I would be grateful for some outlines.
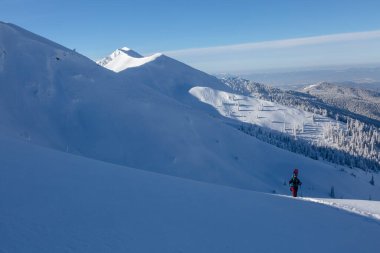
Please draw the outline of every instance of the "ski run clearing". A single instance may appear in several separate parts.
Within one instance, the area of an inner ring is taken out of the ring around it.
[[[295,136],[297,138],[304,139],[310,142],[318,142],[323,141],[324,145],[333,146],[334,144],[327,139],[323,138],[323,134],[332,127],[337,127],[343,129],[347,127],[343,124],[330,118],[308,112],[295,108],[285,106],[272,102],[263,100],[250,96],[240,95],[223,91],[219,91],[208,87],[194,87],[189,91],[192,95],[198,98],[201,102],[206,103],[214,107],[222,116],[239,121],[243,123],[255,124],[264,127],[280,132]]]
[[[1,177],[0,190],[0,252],[26,252],[30,253],[73,252],[197,252],[202,253],[219,252],[294,252],[294,245],[298,252],[318,253],[323,252],[377,252],[380,246],[378,238],[380,231],[380,224],[377,219],[380,212],[379,202],[347,200],[332,200],[304,199],[345,207],[342,209],[361,210],[356,212],[364,216],[349,213],[343,210],[320,204],[293,198],[250,191],[204,183],[114,165],[1,138],[0,150],[2,155],[0,170]]]

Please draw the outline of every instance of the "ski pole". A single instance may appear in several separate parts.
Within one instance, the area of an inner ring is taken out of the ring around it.
[[[303,197],[302,186],[301,184],[300,187],[301,197]]]

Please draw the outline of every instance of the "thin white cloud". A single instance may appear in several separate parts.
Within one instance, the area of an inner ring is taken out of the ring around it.
[[[230,52],[228,53],[249,51],[265,49],[277,49],[295,47],[311,45],[315,45],[331,43],[368,40],[380,38],[380,30],[373,31],[369,31],[350,33],[345,33],[328,35],[308,37],[289,39],[259,42],[239,44],[220,46],[200,48],[193,48],[163,52],[166,54],[173,57],[182,57],[200,55],[209,55],[218,54],[222,52]]]

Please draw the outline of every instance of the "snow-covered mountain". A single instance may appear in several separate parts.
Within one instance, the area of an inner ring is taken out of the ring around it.
[[[325,82],[321,82],[315,84],[309,85],[301,89],[300,91],[307,93],[319,98],[326,103],[340,108],[343,108],[354,113],[364,115],[375,120],[380,121],[380,93],[375,91],[338,85]]]
[[[2,55],[0,65],[0,126],[1,134],[28,142],[100,160],[156,172],[235,187],[288,194],[289,190],[284,184],[294,167],[300,168],[305,186],[304,193],[308,195],[326,197],[331,189],[331,181],[326,181],[325,177],[342,179],[334,183],[338,196],[366,198],[370,195],[375,199],[380,199],[379,187],[368,184],[371,175],[355,169],[342,170],[327,164],[298,155],[262,142],[239,131],[222,117],[213,107],[201,103],[189,93],[190,89],[201,85],[214,89],[223,86],[218,79],[162,55],[151,62],[116,73],[108,70],[72,50],[63,47],[13,25],[0,23],[0,51]]]
[[[136,53],[130,54],[131,50],[118,49],[109,56],[97,62],[102,66],[115,72],[118,72],[120,77],[127,82],[131,80],[138,80],[139,83],[143,83],[165,95],[180,101],[183,103],[185,102],[195,106],[195,104],[188,92],[192,87],[199,86],[205,86],[214,88],[220,90],[229,90],[220,80],[215,77],[191,67],[185,64],[163,54],[159,53],[149,56],[143,57]]]
[[[218,131],[213,131],[215,122],[210,122],[207,115],[197,113],[165,95],[153,90],[137,78],[130,79],[121,78],[113,72],[101,67],[85,57],[65,48],[13,25],[0,23],[0,48],[3,53],[0,76],[0,93],[1,133],[33,143],[98,159],[150,170],[211,181],[248,181],[238,173],[234,173],[230,162],[225,162],[218,157],[225,157],[226,149],[220,153],[211,147],[216,144],[212,141],[205,145],[203,137],[209,136],[213,141],[231,130],[226,126],[219,124]],[[224,175],[223,171],[230,175],[229,179],[220,180],[218,174]],[[166,148],[156,148],[161,146]]]

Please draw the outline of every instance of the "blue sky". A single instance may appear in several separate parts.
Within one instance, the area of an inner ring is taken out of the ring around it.
[[[380,30],[380,1],[376,0],[328,0],[288,0],[236,0],[232,1],[164,0],[155,1],[149,0],[116,1],[84,0],[79,1],[65,0],[0,0],[0,21],[13,23],[62,44],[67,47],[72,48],[93,59],[98,59],[123,46],[127,46],[143,54],[162,52],[209,72],[232,72],[326,65],[374,63],[380,57],[380,36],[366,33]],[[284,47],[257,47],[257,43],[272,43],[300,38],[314,38],[319,43],[300,44]],[[348,39],[320,41],[320,36],[333,36],[337,34],[351,34]],[[242,49],[241,44],[255,46]],[[193,51],[199,48],[203,50]]]

